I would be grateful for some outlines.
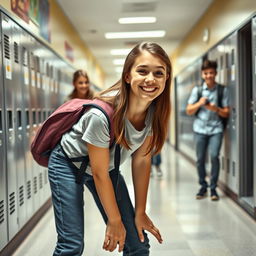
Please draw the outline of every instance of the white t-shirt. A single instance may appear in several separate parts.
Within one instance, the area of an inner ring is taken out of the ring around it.
[[[71,158],[81,157],[88,155],[88,150],[85,141],[93,145],[104,148],[109,148],[110,138],[108,122],[106,117],[98,108],[92,108],[85,112],[77,123],[73,126],[71,131],[68,132],[63,135],[61,141],[61,145],[66,154]],[[139,131],[135,129],[128,119],[125,119],[125,135],[127,139],[130,144],[131,150],[128,150],[121,147],[120,158],[120,164],[122,163],[134,152],[142,145],[146,138],[146,137],[151,135],[151,127],[153,115],[153,107],[150,107],[147,114],[145,121],[145,126],[143,130]],[[114,170],[114,155],[115,147],[110,148],[110,160],[109,171]],[[82,162],[73,162],[79,169]],[[91,174],[91,169],[89,164],[86,171],[89,174]]]

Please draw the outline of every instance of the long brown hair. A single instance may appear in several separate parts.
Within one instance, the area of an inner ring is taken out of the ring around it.
[[[170,99],[170,88],[172,77],[172,68],[170,60],[166,53],[158,44],[150,42],[143,42],[136,45],[127,56],[125,61],[121,78],[118,82],[111,87],[99,93],[97,97],[114,105],[115,111],[113,119],[114,131],[116,142],[120,144],[127,149],[131,149],[129,143],[125,137],[125,119],[128,107],[129,99],[130,85],[126,81],[126,75],[130,73],[132,67],[137,57],[141,55],[143,51],[147,51],[151,54],[159,58],[166,64],[167,70],[167,74],[168,78],[166,81],[164,91],[150,104],[154,104],[154,112],[152,124],[152,133],[153,131],[151,142],[147,152],[147,154],[152,152],[159,153],[165,141],[167,134],[171,106]],[[115,94],[113,97],[113,93]]]
[[[77,80],[80,76],[83,76],[88,82],[89,84],[90,82],[89,77],[86,71],[80,69],[76,71],[75,71],[73,75],[73,86]],[[70,99],[78,98],[78,93],[76,88],[74,88],[72,92],[68,96],[69,100]],[[94,95],[91,89],[89,87],[87,92],[85,96],[84,94],[84,99],[92,99]]]

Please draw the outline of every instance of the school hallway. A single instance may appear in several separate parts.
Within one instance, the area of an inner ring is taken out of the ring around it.
[[[181,155],[175,151],[172,147],[165,145],[162,155],[162,164],[163,176],[159,177],[154,173],[150,183],[147,212],[152,219],[155,225],[160,229],[164,242],[160,245],[150,233],[149,238],[151,242],[151,256],[256,256],[256,223],[244,210],[228,197],[223,194],[219,189],[220,200],[214,202],[210,200],[209,193],[207,198],[200,200],[195,200],[195,195],[198,190],[197,178],[195,166]],[[34,228],[25,240],[13,255],[16,256],[48,256],[52,255],[56,240],[56,236],[54,224],[53,212],[52,207],[50,209]],[[115,251],[112,253],[104,251],[102,247],[104,236],[105,226],[89,192],[85,188],[85,246],[84,255],[92,256],[121,255]],[[121,166],[121,172],[125,176],[132,200],[133,198],[133,191],[129,169],[129,161]]]

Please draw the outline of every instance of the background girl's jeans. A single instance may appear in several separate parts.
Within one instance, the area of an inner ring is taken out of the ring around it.
[[[75,176],[76,168],[66,157],[62,150],[61,146],[57,145],[55,149],[52,151],[49,162],[49,178],[52,194],[52,199],[54,210],[56,228],[58,235],[57,244],[53,255],[56,256],[77,256],[82,255],[84,244],[84,213],[83,209],[84,203],[83,195],[84,189],[84,184],[86,185],[92,194],[106,224],[107,221],[107,217],[98,197],[93,179],[91,175],[85,174],[83,178],[83,183],[78,185],[75,181]],[[126,239],[123,254],[125,256],[149,256],[149,241],[147,236],[144,232],[145,240],[142,244],[139,239],[134,221],[134,209],[130,199],[124,179],[117,169],[110,172],[110,176],[116,193],[117,202],[121,215],[123,223],[126,229]]]
[[[199,177],[199,184],[203,187],[207,188],[208,185],[205,179],[206,175],[205,165],[207,148],[208,149],[211,161],[211,174],[210,187],[211,189],[215,189],[217,185],[219,174],[220,165],[219,158],[219,154],[221,146],[223,135],[223,133],[219,133],[211,135],[207,135],[203,134],[195,133],[196,146],[197,166],[198,173]]]

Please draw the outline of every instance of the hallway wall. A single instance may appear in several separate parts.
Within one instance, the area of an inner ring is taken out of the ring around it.
[[[97,61],[86,44],[82,39],[69,20],[65,15],[56,0],[49,0],[50,12],[50,16],[49,23],[51,42],[49,43],[46,39],[42,38],[39,32],[39,29],[33,22],[29,21],[29,25],[25,22],[14,13],[11,9],[11,0],[2,0],[0,5],[14,15],[18,19],[20,24],[28,30],[32,32],[47,44],[51,48],[60,55],[68,62],[77,69],[85,69],[88,73],[92,82],[99,87],[104,87],[105,74],[102,68]],[[71,61],[66,57],[65,43],[66,41],[70,45],[73,50],[74,61]]]

